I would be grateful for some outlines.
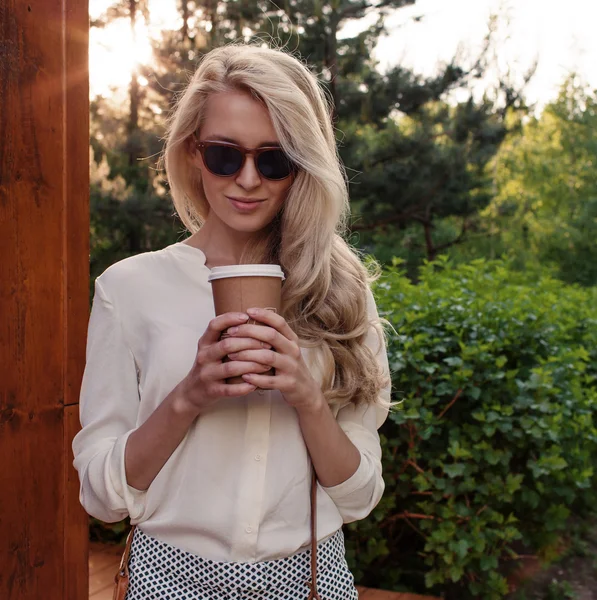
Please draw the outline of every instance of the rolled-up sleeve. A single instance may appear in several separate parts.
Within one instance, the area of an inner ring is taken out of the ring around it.
[[[146,491],[139,491],[127,484],[124,459],[126,444],[129,436],[135,428],[139,406],[139,397],[137,373],[134,357],[126,342],[121,323],[114,306],[105,293],[99,280],[95,282],[95,292],[88,330],[85,372],[83,378],[80,399],[80,419],[82,428],[73,441],[74,465],[80,480],[80,502],[90,515],[107,522],[116,522],[129,515],[134,523],[141,520],[144,512]]]
[[[390,374],[385,343],[372,325],[364,343],[372,350],[380,367],[386,385],[382,388],[377,403],[355,405],[351,403],[340,409],[337,414],[337,422],[360,453],[361,457],[359,466],[354,474],[347,480],[333,487],[322,487],[334,502],[342,516],[344,524],[362,519],[369,515],[381,499],[385,488],[382,472],[381,458],[382,454],[378,429],[387,418],[391,392]],[[373,296],[369,290],[368,295],[368,312],[370,320],[378,320],[378,315]]]

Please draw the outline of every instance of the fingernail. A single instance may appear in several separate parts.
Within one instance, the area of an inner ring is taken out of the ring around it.
[[[232,327],[227,329],[227,333],[232,335],[233,334],[238,332],[238,327]]]
[[[258,308],[249,308],[248,310],[247,308],[247,313],[250,314],[258,314],[260,313],[260,309]]]
[[[237,317],[239,320],[243,320],[245,321],[249,319],[249,316],[246,314],[238,314]]]
[[[264,342],[261,342],[261,347],[266,349],[270,349],[273,347],[269,344]]]
[[[228,356],[229,358],[234,360],[234,359],[238,358],[238,353],[230,353],[232,354],[228,354]]]

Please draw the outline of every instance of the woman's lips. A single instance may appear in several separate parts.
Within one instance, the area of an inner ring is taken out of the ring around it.
[[[227,197],[233,206],[240,212],[245,213],[255,211],[264,200],[256,200],[242,199]]]

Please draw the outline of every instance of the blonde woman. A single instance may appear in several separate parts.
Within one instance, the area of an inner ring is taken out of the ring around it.
[[[72,444],[81,484],[80,499],[89,514],[111,523],[129,515],[136,528],[133,538],[127,600],[172,599],[306,599],[310,590],[310,498],[311,467],[316,475],[318,593],[325,600],[357,599],[354,581],[346,565],[342,524],[365,518],[378,503],[384,490],[378,429],[386,418],[390,399],[388,369],[383,334],[371,291],[369,273],[342,237],[348,206],[346,182],[338,157],[326,98],[313,74],[295,58],[279,50],[237,45],[214,50],[204,57],[172,114],[165,150],[166,170],[176,211],[191,234],[185,241],[118,262],[97,278],[88,336],[87,362],[81,394],[81,430]],[[215,316],[208,275],[213,266],[248,263],[280,264],[285,274],[281,315],[262,311]],[[246,383],[225,384],[225,378],[241,374]],[[231,336],[221,341],[220,334],[230,327]],[[250,316],[266,327],[246,323]],[[275,376],[263,375],[274,365]]]

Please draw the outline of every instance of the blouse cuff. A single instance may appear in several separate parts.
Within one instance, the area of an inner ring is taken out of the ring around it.
[[[338,501],[352,494],[367,484],[371,477],[371,469],[365,455],[359,450],[361,460],[357,469],[351,477],[345,481],[335,486],[329,487],[320,486],[327,493],[334,502]]]
[[[132,522],[139,521],[145,509],[147,490],[138,490],[129,485],[126,479],[125,460],[125,449],[130,434],[135,430],[131,430],[117,439],[113,447],[109,461],[110,469],[110,475],[114,489],[119,496],[123,499]]]

